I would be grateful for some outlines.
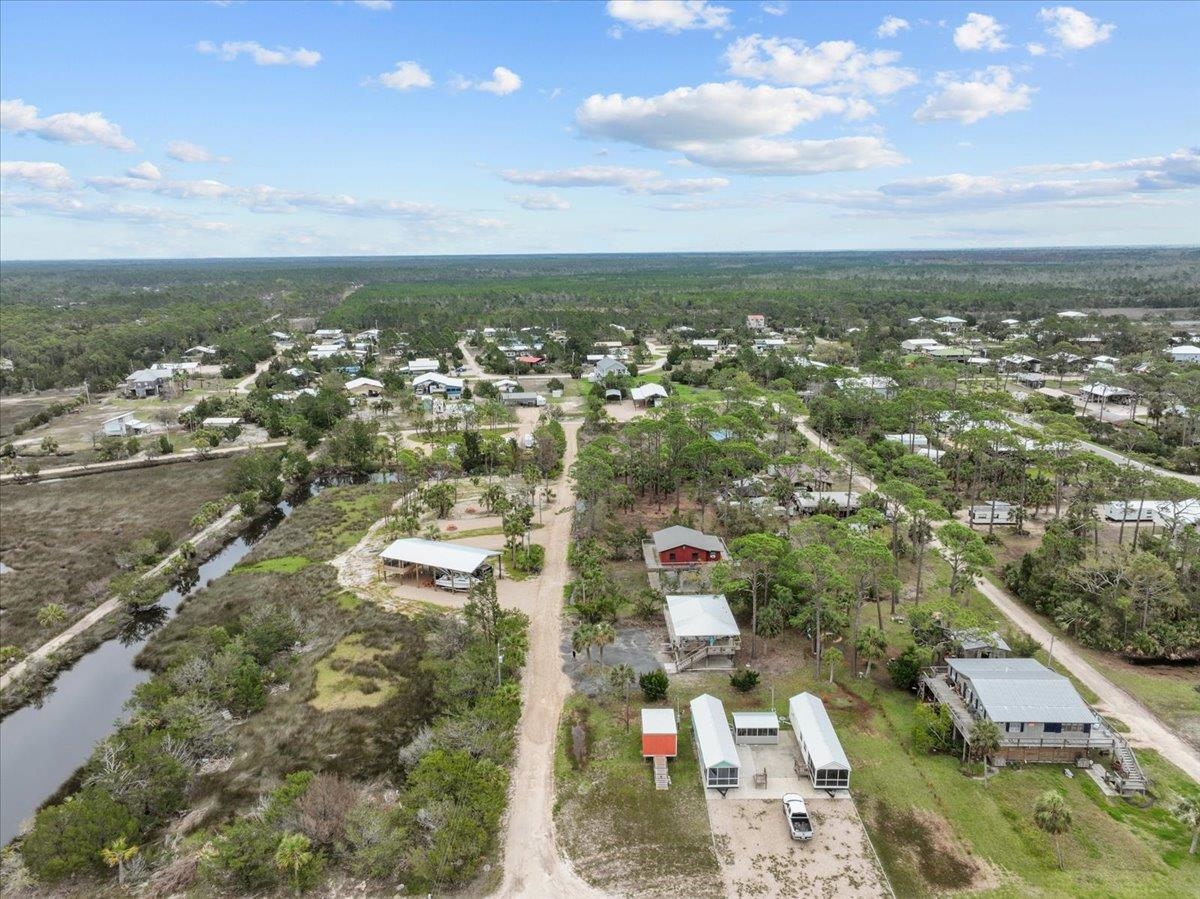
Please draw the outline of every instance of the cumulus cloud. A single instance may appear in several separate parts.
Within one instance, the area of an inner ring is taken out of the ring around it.
[[[576,111],[576,120],[584,134],[594,138],[619,140],[649,148],[678,152],[694,163],[737,171],[764,174],[805,174],[828,171],[853,170],[901,163],[905,159],[876,137],[844,138],[833,140],[790,140],[779,139],[799,126],[829,115],[842,115],[852,120],[870,112],[870,105],[859,99],[817,94],[801,87],[779,88],[763,85],[749,87],[737,81],[679,88],[655,97],[627,97],[620,94],[590,96]]]
[[[1062,48],[1070,50],[1085,49],[1108,40],[1116,28],[1114,24],[1100,22],[1076,8],[1065,6],[1051,7],[1039,10],[1039,18],[1045,25],[1047,33],[1053,37]]]
[[[956,80],[954,75],[942,73],[937,77],[938,92],[928,96],[913,116],[919,122],[957,121],[965,124],[972,124],[990,116],[1005,114],[1026,109],[1030,106],[1032,94],[1037,90],[1029,85],[1015,83],[1011,71],[1005,66],[990,66],[986,69],[973,73],[968,80]]]
[[[370,78],[364,83],[377,83],[387,88],[399,91],[406,91],[414,89],[431,87],[434,83],[430,73],[415,61],[398,61],[392,71],[383,73],[375,78]]]
[[[909,161],[880,138],[864,136],[817,140],[747,138],[711,144],[684,145],[679,149],[697,162],[707,166],[750,174],[769,175],[807,175],[841,171],[856,171],[902,164]]]
[[[197,144],[182,140],[173,140],[168,143],[166,152],[169,157],[177,161],[188,163],[202,163],[214,161],[229,162],[228,157],[216,157],[209,149]]]
[[[776,17],[785,15],[787,12],[787,4],[786,0],[773,0],[773,2],[765,2],[760,5],[763,12]]]
[[[35,189],[57,191],[71,188],[73,183],[68,170],[60,164],[51,162],[13,161],[0,162],[0,178],[11,184],[18,183]]]
[[[134,142],[125,136],[119,126],[105,119],[100,112],[79,113],[75,112],[64,112],[41,117],[37,107],[18,99],[0,101],[0,129],[19,134],[30,134],[46,140],[76,145],[93,144],[128,152],[136,149]]]
[[[1046,51],[1046,47],[1042,44],[1037,42],[1030,42],[1025,45],[1025,47],[1028,53],[1032,56],[1037,57],[1045,55]]]
[[[910,29],[910,23],[905,19],[892,15],[886,15],[876,30],[877,37],[884,38],[889,38],[894,37],[903,31]]]
[[[393,0],[354,0],[355,5],[371,11],[390,11],[393,7]]]
[[[144,161],[136,166],[129,168],[126,173],[128,177],[151,181],[156,181],[162,178],[161,171],[152,163],[148,161]]]
[[[209,41],[199,41],[196,46],[197,51],[203,54],[216,55],[224,61],[232,61],[242,56],[249,56],[257,66],[287,66],[310,67],[315,66],[322,58],[321,53],[303,48],[294,49],[285,47],[268,48],[256,41],[223,42],[219,45]]]
[[[963,23],[955,29],[953,40],[958,49],[964,51],[972,51],[985,50],[994,52],[1006,49],[1011,46],[1004,41],[1005,26],[1001,25],[993,16],[971,12]]]
[[[685,30],[724,30],[730,27],[729,17],[732,9],[713,4],[707,0],[607,0],[606,13],[622,25],[639,31],[650,30],[661,30],[670,33],[678,33]]]
[[[4,216],[40,215],[86,221],[162,226],[200,231],[219,231],[232,229],[227,223],[202,220],[178,211],[136,204],[120,203],[88,203],[76,196],[53,195],[5,194],[1,211]]]
[[[667,179],[659,170],[616,166],[581,166],[572,168],[551,170],[525,170],[507,169],[499,172],[499,177],[510,183],[533,186],[566,188],[577,187],[615,187],[632,194],[681,195],[704,193],[725,188],[729,185],[728,180],[719,177],[688,179]]]
[[[918,82],[914,70],[892,66],[901,57],[896,51],[869,51],[861,49],[853,41],[829,41],[810,47],[801,40],[765,37],[756,34],[736,40],[727,48],[724,58],[731,75],[803,88],[822,86],[827,90],[839,93],[889,95]]]
[[[473,81],[460,75],[453,76],[450,81],[450,86],[457,90],[468,90],[472,89],[491,93],[501,97],[515,92],[521,88],[523,83],[519,75],[511,70],[503,66],[498,66],[493,69],[492,78],[485,81]]]
[[[509,201],[527,210],[536,211],[565,211],[570,209],[570,205],[567,200],[552,192],[530,194],[512,195],[508,197]]]

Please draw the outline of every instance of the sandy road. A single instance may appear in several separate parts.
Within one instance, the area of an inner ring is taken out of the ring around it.
[[[540,534],[546,547],[546,561],[536,589],[523,595],[517,606],[530,616],[529,651],[523,679],[523,712],[518,728],[517,761],[512,775],[504,842],[504,879],[496,895],[507,897],[599,897],[607,895],[584,884],[558,852],[553,817],[555,788],[553,771],[557,731],[564,702],[571,692],[571,682],[563,670],[560,653],[563,589],[569,578],[567,556],[575,498],[568,473],[576,455],[578,422],[564,422],[568,442],[564,460],[564,473],[554,488],[559,501],[559,511]]]
[[[1100,698],[1094,705],[1104,714],[1117,717],[1131,728],[1128,738],[1132,745],[1154,748],[1166,759],[1200,784],[1200,753],[1133,696],[1113,683],[1077,652],[1068,638],[1061,634],[1055,634],[1055,659]],[[1016,626],[1046,646],[1050,645],[1052,632],[1006,590],[984,578],[977,578],[976,587]],[[816,445],[820,437],[804,422],[796,422],[800,432]],[[856,486],[874,491],[875,486],[867,476],[855,476]],[[940,550],[935,540],[931,545]]]

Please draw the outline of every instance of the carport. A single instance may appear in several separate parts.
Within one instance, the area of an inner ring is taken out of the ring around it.
[[[502,577],[502,551],[416,538],[403,538],[393,542],[380,553],[380,567],[385,581],[390,573],[412,573],[415,579],[422,570],[432,573],[433,585],[456,591],[468,590],[471,584],[489,576]],[[497,569],[492,568],[491,559],[496,559]]]

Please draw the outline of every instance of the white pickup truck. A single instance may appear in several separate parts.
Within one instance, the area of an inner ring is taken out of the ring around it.
[[[791,836],[795,840],[807,841],[813,837],[813,827],[804,800],[799,794],[789,793],[782,797],[783,808]]]

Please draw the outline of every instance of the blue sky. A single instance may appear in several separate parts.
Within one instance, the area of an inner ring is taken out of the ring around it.
[[[1200,235],[1199,4],[1177,3],[914,3],[663,2],[477,3],[29,3],[7,0],[0,8],[0,158],[4,177],[0,253],[5,259],[54,258],[843,249],[1196,243]]]

